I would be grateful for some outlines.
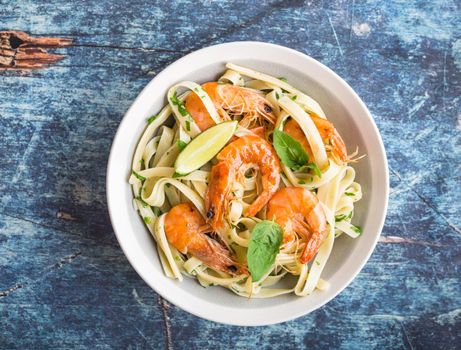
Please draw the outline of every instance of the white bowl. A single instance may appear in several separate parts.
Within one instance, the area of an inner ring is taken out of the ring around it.
[[[245,326],[267,325],[286,321],[306,314],[322,306],[343,290],[356,276],[367,261],[374,249],[383,225],[387,208],[388,194],[388,168],[384,147],[378,130],[366,106],[348,84],[328,68],[312,58],[294,50],[273,44],[254,42],[234,42],[209,47],[194,52],[178,60],[166,68],[153,79],[138,96],[121,122],[112,145],[107,172],[107,197],[111,221],[118,240],[130,263],[147,284],[168,301],[197,316],[222,323]],[[166,103],[165,95],[169,87],[182,80],[190,80],[202,83],[216,79],[225,69],[225,62],[233,62],[278,77],[286,77],[291,84],[316,99],[344,138],[350,150],[358,146],[361,154],[366,153],[366,157],[354,165],[357,172],[357,181],[362,185],[363,197],[356,205],[354,222],[363,228],[363,235],[355,240],[344,235],[335,241],[334,248],[322,276],[332,284],[327,291],[316,291],[309,297],[298,297],[292,294],[269,299],[248,299],[240,297],[221,287],[202,288],[194,279],[187,278],[182,282],[165,277],[160,264],[154,242],[137,212],[133,209],[131,188],[127,182],[135,147],[146,125],[146,118],[158,112]]]

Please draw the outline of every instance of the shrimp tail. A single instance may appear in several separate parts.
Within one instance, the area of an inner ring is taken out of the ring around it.
[[[322,232],[314,232],[310,238],[307,242],[305,247],[300,257],[300,263],[305,264],[312,260],[312,259],[318,251],[324,236]]]
[[[205,234],[200,234],[200,243],[193,248],[194,256],[211,268],[220,271],[225,272],[233,276],[244,274],[248,274],[248,272],[235,258],[231,256],[230,250],[226,248],[223,244]]]

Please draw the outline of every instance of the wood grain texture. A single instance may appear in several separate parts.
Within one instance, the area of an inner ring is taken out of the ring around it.
[[[178,349],[259,348],[263,349],[324,348],[360,349],[364,348],[451,349],[461,348],[461,168],[461,48],[460,5],[454,1],[359,2],[354,0],[326,2],[282,1],[136,1],[104,0],[96,2],[27,0],[19,2],[0,0],[0,30],[21,30],[35,37],[58,37],[74,39],[68,47],[55,49],[52,53],[67,56],[55,65],[39,71],[0,71],[0,330],[0,349],[44,348],[159,348]],[[250,328],[226,326],[199,319],[161,300],[133,271],[116,242],[108,218],[105,197],[105,170],[110,145],[120,120],[134,98],[149,81],[168,64],[199,47],[236,40],[258,40],[281,44],[311,55],[340,74],[366,102],[383,136],[391,171],[391,191],[389,211],[382,237],[370,260],[354,282],[333,301],[305,317],[277,326]]]

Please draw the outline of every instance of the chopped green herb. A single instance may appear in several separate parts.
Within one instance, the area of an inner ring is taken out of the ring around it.
[[[345,215],[347,214],[343,214],[336,216],[335,217],[335,222],[338,222],[349,219],[352,217],[353,212],[351,212],[353,211],[349,212],[349,214]]]
[[[141,181],[145,181],[146,179],[146,178],[140,175],[136,172],[133,170],[132,172],[135,177]]]
[[[182,151],[187,145],[187,143],[181,140],[178,140],[177,143],[177,145],[180,151]]]
[[[146,224],[150,224],[152,222],[152,218],[150,217],[143,217],[143,219]]]
[[[157,115],[153,115],[147,119],[147,123],[150,124],[158,117],[158,113]]]
[[[276,91],[275,93],[275,94],[277,101],[280,97],[278,93]]]
[[[355,193],[347,192],[345,192],[345,195],[348,196],[355,196]]]
[[[186,130],[189,131],[191,130],[190,121],[188,120],[186,120],[185,124],[186,122]]]
[[[157,207],[153,207],[152,209],[155,215],[158,217],[162,215],[162,211]]]
[[[320,266],[320,262],[319,261],[315,261],[316,265],[319,266]]]
[[[185,174],[181,174],[176,172],[172,175],[172,178],[178,178],[184,176],[185,176]],[[168,183],[167,185],[169,185]]]
[[[143,157],[142,159],[140,159],[139,163],[141,167],[144,167],[145,165]]]
[[[142,196],[137,196],[136,199],[137,200],[141,203],[141,205],[145,208],[149,206],[141,197]]]
[[[361,233],[362,235],[362,230],[361,228],[357,226],[351,225],[351,229],[355,232],[360,235]]]
[[[291,97],[291,100],[296,101],[297,97],[297,95],[295,95]]]
[[[283,77],[278,77],[278,79],[286,83],[287,83],[287,78]]]
[[[189,114],[185,107],[183,102],[177,98],[177,92],[176,90],[171,98],[171,100],[172,104],[178,107],[178,110],[180,114],[184,117],[189,116]]]
[[[297,182],[299,183],[297,184],[305,184],[307,183],[303,180],[301,180]]]

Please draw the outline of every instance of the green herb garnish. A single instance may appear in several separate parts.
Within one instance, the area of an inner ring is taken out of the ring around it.
[[[345,195],[348,196],[355,196],[355,193],[347,192],[345,192]]]
[[[158,217],[162,215],[162,211],[157,207],[152,207],[152,209],[155,215]]]
[[[182,151],[187,145],[187,143],[181,140],[178,140],[177,143],[177,145],[180,151]]]
[[[279,251],[283,236],[282,230],[280,226],[274,222],[265,220],[254,226],[252,231],[247,253],[248,268],[254,282],[260,280],[270,269],[274,265],[276,257]]]
[[[136,200],[138,200],[144,208],[147,208],[149,205],[140,197],[142,196],[138,196],[137,195]]]
[[[343,214],[335,216],[335,222],[338,222],[349,219],[352,217],[353,212],[352,211],[348,213],[350,214]]]
[[[322,174],[319,168],[316,163],[310,163],[308,164],[303,166],[298,170],[302,171],[306,171],[313,170],[316,175],[320,178],[322,175]]]
[[[157,115],[153,115],[147,119],[147,123],[150,124],[158,117],[158,113]]]
[[[361,228],[357,226],[351,225],[351,229],[356,233],[359,235],[362,234],[362,230]]]
[[[152,218],[150,217],[143,217],[143,219],[146,224],[150,224],[152,222]]]
[[[291,100],[296,101],[297,97],[297,95],[295,95],[291,97]]]
[[[308,163],[309,158],[308,155],[300,143],[286,133],[282,131],[278,130],[274,130],[273,137],[273,144],[277,154],[281,160],[283,164],[293,169],[293,170],[297,170]]]
[[[177,106],[179,113],[184,117],[189,116],[189,114],[185,107],[183,102],[177,98],[177,92],[176,90],[173,94],[172,98],[171,96],[171,101],[173,105]]]
[[[145,181],[146,179],[146,178],[142,176],[133,170],[132,172],[135,177],[141,181]]]
[[[278,79],[286,83],[288,82],[287,79],[288,78],[282,77],[278,77]]]

